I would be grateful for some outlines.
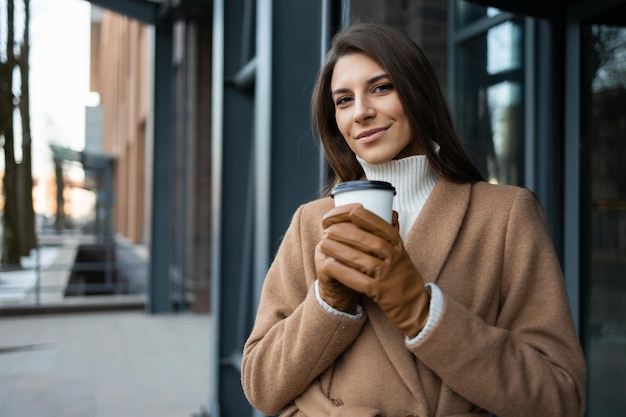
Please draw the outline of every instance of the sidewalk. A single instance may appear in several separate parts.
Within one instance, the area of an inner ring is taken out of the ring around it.
[[[0,317],[0,417],[189,417],[199,414],[208,407],[211,354],[211,315],[196,315],[189,313],[165,315],[149,315],[142,312],[117,312],[42,315],[22,317]]]
[[[143,310],[146,304],[146,295],[142,293],[136,294],[121,294],[101,296],[75,297],[65,297],[64,292],[69,280],[76,257],[79,245],[94,243],[97,237],[74,233],[64,234],[44,234],[39,236],[39,249],[31,251],[30,256],[21,258],[21,270],[9,271],[0,271],[0,316],[15,315],[19,316],[51,312],[103,310],[136,309]],[[133,246],[130,250],[134,253],[142,254],[142,248],[138,246]]]
[[[69,255],[66,254],[67,250],[62,251],[61,247],[41,247],[38,252],[35,250],[31,251],[31,255],[27,257],[22,257],[21,266],[25,269],[13,271],[4,271],[0,273],[0,306],[5,305],[18,304],[26,302],[33,303],[33,291],[36,286],[42,284],[37,282],[38,278],[44,275],[51,275],[47,270],[54,262],[65,262],[70,267],[72,262],[71,257],[75,255],[75,246],[72,247]],[[55,290],[52,296],[52,301],[59,301],[62,297],[62,290],[66,283],[68,274],[63,271],[55,271],[54,280],[47,285],[54,286]],[[36,269],[38,262],[41,269],[39,273]],[[44,294],[44,297],[50,298],[50,294]],[[70,258],[61,260],[58,258]]]
[[[3,272],[0,278],[0,417],[200,417],[209,405],[212,357],[211,350],[211,315],[187,313],[154,315],[145,314],[146,294],[69,297],[63,295],[79,243],[89,243],[90,236],[70,235],[40,236],[40,251],[22,259],[22,270]]]

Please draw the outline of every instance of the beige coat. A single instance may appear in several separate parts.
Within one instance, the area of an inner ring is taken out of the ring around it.
[[[425,339],[413,345],[407,345],[403,336],[370,299],[363,298],[364,317],[357,320],[335,316],[322,309],[314,296],[314,249],[321,236],[321,218],[333,205],[331,198],[323,198],[301,206],[295,214],[266,277],[254,327],[244,349],[242,365],[242,385],[250,404],[269,415],[323,417],[486,416],[492,413],[501,417],[578,417],[584,414],[586,367],[571,317],[563,276],[544,222],[540,205],[529,191],[515,187],[485,184],[456,184],[440,179],[405,241],[406,248],[425,282],[434,282],[444,293],[444,308],[438,323]]]

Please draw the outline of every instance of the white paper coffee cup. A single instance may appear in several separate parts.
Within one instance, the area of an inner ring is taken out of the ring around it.
[[[355,203],[361,203],[365,209],[371,211],[391,224],[392,218],[392,212],[393,198],[396,193],[395,189],[390,183],[382,181],[364,180],[356,180],[354,181],[348,181],[340,183],[335,187],[331,193],[335,206],[340,206]]]

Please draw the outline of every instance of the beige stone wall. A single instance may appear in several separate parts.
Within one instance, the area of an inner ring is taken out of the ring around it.
[[[149,216],[150,211],[146,196],[145,187],[149,186],[145,178],[145,128],[149,116],[148,99],[149,95],[147,27],[138,22],[108,11],[102,11],[101,20],[92,23],[92,31],[91,78],[90,83],[92,90],[99,93],[101,106],[104,106],[103,139],[103,151],[115,157],[114,178],[114,201],[113,224],[114,233],[122,236],[134,243],[146,242],[147,236],[145,216]]]

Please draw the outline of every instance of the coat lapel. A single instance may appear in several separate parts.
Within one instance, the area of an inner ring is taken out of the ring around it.
[[[389,358],[400,378],[409,390],[420,408],[418,415],[428,415],[427,399],[422,388],[415,363],[415,359],[413,355],[404,345],[405,336],[398,331],[391,323],[377,305],[371,299],[363,297],[364,308],[367,312],[368,318],[384,351]]]
[[[472,184],[458,184],[442,179],[436,184],[405,240],[405,246],[413,261],[425,282],[436,282],[437,279],[455,241],[465,216],[469,203]]]
[[[435,282],[452,247],[464,218],[469,202],[471,184],[457,184],[441,179],[436,185],[409,233],[405,242],[405,246],[412,260],[422,275],[425,282]],[[417,365],[414,356],[406,347],[404,343],[404,336],[395,328],[376,304],[368,299],[364,299],[364,305],[373,328],[383,348],[390,359],[398,374],[421,406],[420,415],[429,415],[428,409],[433,409],[437,404],[429,404],[421,383]]]

